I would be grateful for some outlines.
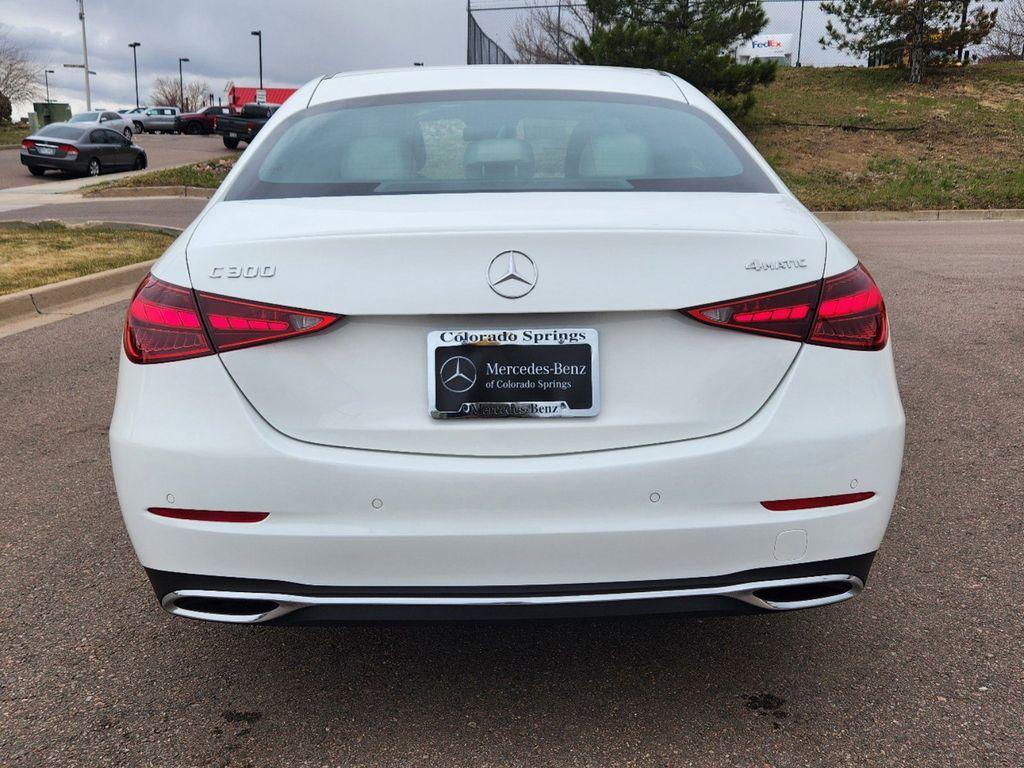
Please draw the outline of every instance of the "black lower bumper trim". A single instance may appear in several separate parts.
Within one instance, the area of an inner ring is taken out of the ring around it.
[[[757,582],[846,573],[866,582],[874,556],[874,552],[852,557],[755,569],[718,576],[670,580],[587,584],[406,587],[343,587],[299,584],[283,581],[188,574],[146,569],[159,601],[169,593],[185,590],[211,590],[236,593],[275,593],[306,597],[436,597],[440,598],[501,596],[520,597],[627,594],[728,586]],[[525,605],[400,605],[390,604],[316,605],[302,608],[268,623],[291,624],[378,621],[493,620],[594,617],[670,613],[729,614],[762,612],[757,608],[725,596],[701,596],[697,597],[598,601],[582,603],[556,603]]]

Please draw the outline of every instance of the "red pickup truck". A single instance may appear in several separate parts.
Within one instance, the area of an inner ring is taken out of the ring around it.
[[[189,134],[208,134],[213,133],[217,117],[230,116],[238,113],[234,107],[226,106],[210,106],[199,112],[179,115],[176,121],[176,130]]]

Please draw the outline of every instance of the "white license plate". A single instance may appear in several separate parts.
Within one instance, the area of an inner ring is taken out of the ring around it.
[[[55,148],[51,147],[37,146],[37,150],[39,154],[46,155],[54,155],[56,151]]]
[[[236,138],[240,135],[238,134],[233,132],[229,132],[228,136],[232,138]]]
[[[480,418],[526,417],[535,418],[596,416],[600,410],[598,359],[598,332],[594,329],[562,328],[527,328],[488,330],[447,330],[430,332],[427,345],[428,399],[431,417],[439,419],[473,417]]]

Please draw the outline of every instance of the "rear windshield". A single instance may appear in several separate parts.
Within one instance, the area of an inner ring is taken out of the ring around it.
[[[778,192],[751,157],[718,122],[700,110],[672,100],[588,92],[542,91],[445,91],[348,100],[323,104],[292,116],[274,129],[247,159],[225,196],[229,200],[329,196],[486,192],[575,191],[679,191]]]
[[[78,140],[82,135],[84,131],[80,128],[76,128],[66,125],[54,124],[50,124],[39,129],[35,134],[36,136],[49,137],[66,140]]]
[[[98,122],[100,112],[88,112],[75,115],[68,121],[74,123],[81,122]]]

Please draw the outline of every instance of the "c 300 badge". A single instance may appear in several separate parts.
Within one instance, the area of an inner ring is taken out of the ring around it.
[[[768,271],[792,269],[803,268],[807,268],[807,260],[803,258],[798,259],[787,259],[770,261],[766,261],[755,259],[749,262],[745,266],[745,270],[759,271]]]
[[[213,266],[210,271],[209,277],[214,278],[268,278],[273,277],[276,273],[276,265],[265,265],[249,264],[247,265]]]

